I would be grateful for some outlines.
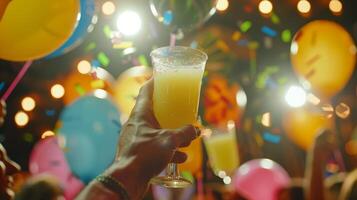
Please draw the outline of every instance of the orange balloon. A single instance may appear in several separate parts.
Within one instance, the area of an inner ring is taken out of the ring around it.
[[[180,151],[185,152],[188,156],[187,160],[183,163],[178,165],[180,171],[188,171],[192,173],[193,174],[195,174],[201,171],[202,163],[202,145],[201,138],[197,138],[187,147],[179,149]]]
[[[352,38],[344,28],[336,23],[324,20],[318,20],[309,23],[302,27],[296,34],[291,45],[291,59],[293,67],[296,73],[302,80],[306,80],[311,89],[324,98],[328,98],[332,97],[342,89],[351,77],[356,63],[356,48]]]
[[[305,107],[290,109],[283,117],[283,127],[289,139],[297,145],[303,149],[307,150],[313,144],[316,134],[318,134],[320,130],[324,129],[328,129],[332,127],[332,119],[325,116],[321,113],[317,113],[310,111]]]
[[[96,68],[96,74],[97,78],[96,78],[89,74],[82,74],[77,71],[74,71],[70,73],[68,77],[64,80],[63,85],[65,89],[65,93],[63,99],[63,100],[66,105],[72,102],[81,96],[89,93],[94,91],[96,89],[102,89],[106,91],[111,94],[113,94],[112,86],[114,81],[114,79],[111,74],[105,70],[101,68]]]

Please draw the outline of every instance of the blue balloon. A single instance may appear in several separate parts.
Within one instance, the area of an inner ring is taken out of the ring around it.
[[[76,27],[70,38],[60,47],[49,55],[45,57],[45,58],[49,59],[57,57],[62,55],[70,51],[79,45],[90,30],[91,29],[90,26],[94,26],[93,23],[93,18],[95,15],[95,4],[94,0],[80,0],[80,18]]]
[[[82,97],[78,99],[64,109],[60,115],[61,125],[58,133],[65,138],[65,155],[68,162],[73,173],[84,182],[87,183],[105,170],[113,161],[115,157],[118,139],[121,127],[119,120],[120,116],[118,109],[110,99],[106,98],[99,98],[91,94]]]

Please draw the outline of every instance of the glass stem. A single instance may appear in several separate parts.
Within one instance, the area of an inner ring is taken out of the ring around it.
[[[179,171],[176,163],[169,163],[167,167],[166,172],[167,176],[171,177],[171,178],[175,179],[179,177],[180,177]]]

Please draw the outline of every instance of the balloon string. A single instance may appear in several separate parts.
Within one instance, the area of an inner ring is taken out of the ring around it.
[[[176,44],[176,34],[175,33],[171,33],[170,36],[170,47],[174,47]]]
[[[7,99],[15,88],[19,82],[23,77],[24,76],[31,65],[32,63],[32,61],[27,61],[23,66],[22,68],[17,75],[4,94],[1,99],[5,101],[7,100]]]

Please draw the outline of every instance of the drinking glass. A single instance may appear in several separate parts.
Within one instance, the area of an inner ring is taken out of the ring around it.
[[[239,159],[238,148],[234,123],[228,123],[227,129],[209,128],[205,129],[203,133],[204,135],[203,139],[207,152],[209,162],[213,170],[216,175],[223,179],[228,176],[231,176],[239,165]],[[231,180],[230,178],[225,180]]]
[[[153,103],[154,113],[161,127],[165,129],[176,129],[188,124],[193,124],[197,122],[197,116],[200,92],[202,79],[206,62],[208,57],[205,53],[199,50],[188,47],[175,46],[173,47],[164,47],[153,50],[151,53],[152,62],[154,67],[154,82]],[[181,177],[176,164],[170,163],[167,168],[166,172],[166,176],[162,176],[156,177],[151,180],[152,183],[171,188],[183,188],[192,184],[191,182]]]

